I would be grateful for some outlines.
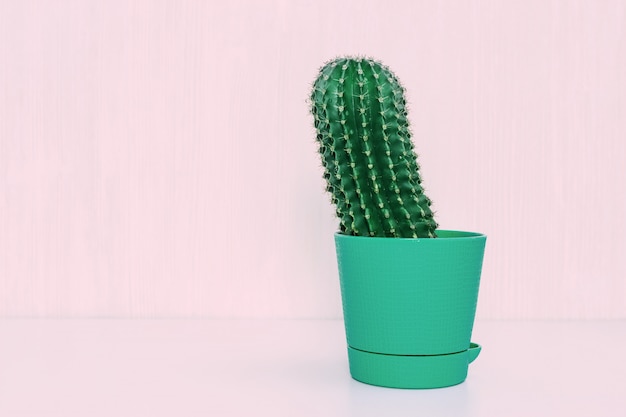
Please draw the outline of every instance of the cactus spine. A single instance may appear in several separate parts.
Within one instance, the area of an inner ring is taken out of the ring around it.
[[[312,112],[327,185],[340,222],[340,233],[362,236],[414,238],[436,237],[437,224],[430,209],[431,201],[424,193],[416,157],[411,140],[403,88],[393,73],[380,63],[369,59],[344,57],[333,60],[320,69],[311,94]]]

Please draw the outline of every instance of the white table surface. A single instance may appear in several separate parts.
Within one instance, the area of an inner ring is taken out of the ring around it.
[[[0,417],[36,416],[90,417],[101,416],[294,416],[484,416],[488,417],[541,416],[626,416],[626,321],[476,321],[473,340],[483,345],[483,352],[471,366],[467,382],[453,387],[431,390],[403,390],[374,387],[353,380],[349,377],[342,321],[336,320],[230,320],[176,319],[133,320],[115,319],[4,319],[0,321]]]

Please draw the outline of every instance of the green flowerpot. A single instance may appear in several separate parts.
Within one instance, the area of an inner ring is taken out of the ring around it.
[[[436,388],[459,384],[466,379],[469,364],[479,355],[480,346],[470,342],[474,320],[486,238],[483,234],[459,231],[437,230],[438,237],[433,239],[375,238],[335,234],[350,371],[353,378],[367,384],[398,388]]]

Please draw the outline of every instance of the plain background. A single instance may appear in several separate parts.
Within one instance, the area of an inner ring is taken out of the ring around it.
[[[488,1],[287,1],[18,1],[0,0],[0,316],[85,317],[340,318],[341,308],[333,238],[337,225],[324,185],[306,98],[318,68],[327,60],[343,54],[372,56],[390,66],[406,87],[413,133],[425,184],[442,228],[478,231],[488,235],[477,317],[483,318],[626,318],[626,3],[622,1]]]

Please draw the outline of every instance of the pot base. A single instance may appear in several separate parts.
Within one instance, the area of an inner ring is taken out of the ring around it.
[[[477,357],[481,349],[480,345],[472,343],[467,350],[455,353],[438,355],[394,355],[368,352],[348,347],[348,352],[351,375],[355,380],[372,385],[395,388],[416,389],[439,388],[460,384],[467,378],[468,364]]]

